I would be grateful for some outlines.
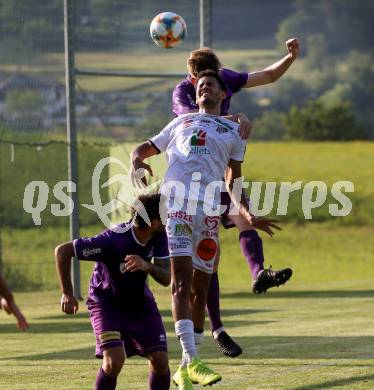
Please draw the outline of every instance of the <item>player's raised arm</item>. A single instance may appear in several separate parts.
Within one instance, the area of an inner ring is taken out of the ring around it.
[[[130,155],[130,171],[133,176],[139,169],[144,169],[149,172],[150,175],[153,176],[152,167],[148,164],[144,163],[144,160],[148,158],[158,154],[160,151],[149,141],[147,141],[138,146],[134,149],[132,151]]]
[[[288,52],[288,54],[278,61],[263,70],[249,73],[247,82],[243,88],[249,88],[272,83],[279,79],[288,69],[298,56],[299,52],[299,41],[296,37],[291,39],[287,40],[286,45]]]
[[[62,291],[61,304],[61,308],[64,313],[69,314],[75,314],[78,310],[78,302],[73,294],[73,288],[71,280],[71,258],[75,255],[73,242],[71,241],[60,245],[55,248],[55,259],[57,272],[59,277],[60,285]]]

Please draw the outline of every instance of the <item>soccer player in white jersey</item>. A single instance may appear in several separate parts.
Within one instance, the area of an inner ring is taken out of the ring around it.
[[[230,193],[240,212],[248,222],[272,235],[272,228],[277,228],[272,220],[254,217],[249,213],[246,198],[238,199],[232,191],[235,179],[241,178],[241,166],[245,151],[245,142],[239,136],[237,124],[219,116],[221,102],[226,96],[226,87],[219,75],[212,71],[204,71],[199,74],[197,83],[196,98],[199,108],[199,112],[179,116],[170,123],[157,135],[135,148],[131,154],[131,169],[135,177],[138,169],[142,168],[152,173],[150,166],[143,160],[161,152],[167,152],[168,166],[160,191],[168,198],[166,226],[171,263],[172,287],[172,308],[176,334],[179,338],[183,351],[182,362],[173,379],[180,389],[192,389],[192,382],[208,385],[221,381],[221,375],[211,370],[197,355],[197,345],[202,343],[207,292],[214,263],[217,254],[220,213],[217,209],[220,203],[220,186],[226,167]]]

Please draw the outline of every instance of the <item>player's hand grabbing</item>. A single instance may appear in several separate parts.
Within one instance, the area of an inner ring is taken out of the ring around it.
[[[12,314],[16,317],[17,321],[17,328],[22,331],[28,330],[29,326],[25,318],[16,304],[13,299],[10,299],[6,300],[5,298],[1,298],[1,302],[0,305],[3,310],[8,314]]]
[[[274,233],[273,229],[281,230],[281,228],[277,225],[275,224],[279,221],[275,220],[269,219],[262,217],[258,217],[252,216],[251,221],[252,224],[256,229],[261,230],[265,232],[271,237],[275,234]]]
[[[76,314],[79,305],[77,299],[71,294],[62,294],[61,301],[61,308],[64,313],[69,314]]]
[[[251,122],[244,113],[239,113],[238,116],[239,130],[239,134],[242,139],[245,140],[249,139],[252,129],[253,126]]]
[[[296,59],[298,57],[300,46],[298,38],[292,38],[286,41],[286,46],[289,54],[292,59]]]
[[[147,262],[137,255],[127,255],[124,260],[125,261],[126,271],[132,272],[141,271],[148,272],[151,266],[149,262]]]
[[[140,160],[140,159],[137,158],[131,161],[131,167],[130,172],[132,180],[133,185],[136,187],[144,187],[145,184],[146,186],[145,171],[146,171],[151,175],[149,176],[153,176],[153,172],[151,166],[147,164]]]

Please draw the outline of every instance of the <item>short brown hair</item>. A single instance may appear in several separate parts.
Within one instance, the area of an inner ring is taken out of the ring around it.
[[[150,221],[156,219],[160,219],[160,206],[161,194],[142,194],[137,197],[134,205],[131,209],[131,214],[132,218],[136,225],[141,228],[145,228],[148,224],[137,211],[136,208],[142,204]]]
[[[204,48],[198,49],[191,52],[189,57],[187,61],[187,67],[190,74],[195,77],[202,71],[209,69],[214,70],[212,71],[218,72],[221,67],[221,64],[217,56],[211,48]]]
[[[206,77],[212,77],[216,79],[219,85],[221,90],[227,92],[227,87],[225,83],[221,77],[220,77],[219,73],[213,70],[209,69],[208,69],[198,73],[197,78],[197,83],[201,78]]]

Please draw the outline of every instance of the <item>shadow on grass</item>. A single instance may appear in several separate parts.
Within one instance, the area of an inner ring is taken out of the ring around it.
[[[247,292],[221,293],[221,298],[238,299],[246,299],[251,298],[264,299],[287,298],[303,298],[301,299],[310,298],[374,298],[374,290],[358,290],[354,291],[337,290],[315,291],[278,291],[273,289],[267,293],[258,295],[250,294]]]
[[[75,322],[68,320],[61,322],[52,322],[34,323],[31,321],[29,321],[30,328],[27,331],[27,333],[32,334],[41,334],[72,333],[83,333],[91,331],[92,329],[89,321],[85,322],[79,321],[80,322]],[[11,324],[0,324],[0,334],[13,333],[19,333],[19,330],[17,329],[15,324],[9,323]]]
[[[372,380],[374,380],[374,374],[370,375],[358,376],[356,376],[348,378],[332,380],[333,381],[328,381],[312,385],[308,385],[299,387],[292,388],[292,390],[314,390],[325,389],[334,387],[339,386],[352,385],[356,383],[364,382],[368,382]]]
[[[374,347],[374,337],[334,337],[300,336],[291,337],[275,336],[268,337],[263,336],[259,337],[235,337],[235,341],[243,347],[243,353],[240,358],[235,359],[235,365],[248,365],[248,359],[254,360],[252,364],[256,365],[256,360],[271,359],[331,359],[335,361],[339,359],[373,359],[374,354],[368,355],[366,351],[370,350],[373,351]],[[92,347],[79,348],[63,351],[59,351],[2,358],[0,360],[6,360],[10,359],[19,360],[64,360],[68,359],[79,360],[94,358],[94,342]],[[211,338],[206,337],[205,342],[201,348],[201,355],[206,359],[216,359],[222,357],[215,344]],[[171,359],[178,359],[180,356],[180,346],[175,336],[168,337],[169,349],[169,355]],[[232,359],[225,359],[217,363],[225,365],[232,364]],[[305,389],[313,389],[316,387],[305,387]],[[368,348],[371,344],[373,348]],[[327,388],[327,385],[321,388]]]

